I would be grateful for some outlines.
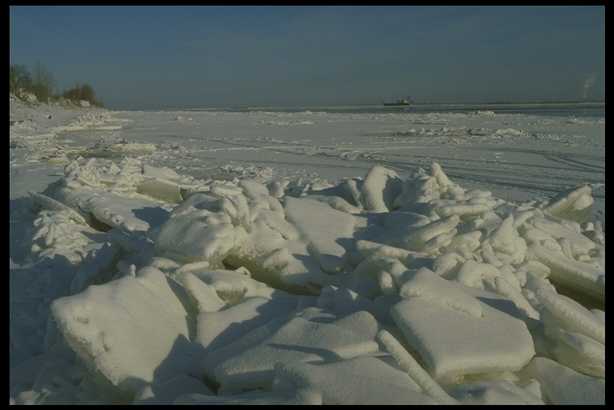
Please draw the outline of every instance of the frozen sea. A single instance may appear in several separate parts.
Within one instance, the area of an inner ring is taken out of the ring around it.
[[[592,286],[602,290],[605,275],[605,118],[603,105],[447,105],[384,108],[380,107],[229,107],[143,110],[66,109],[58,106],[27,106],[11,100],[10,146],[10,319],[11,400],[17,403],[128,402],[135,398],[115,397],[116,391],[108,385],[136,373],[146,378],[165,358],[164,350],[176,347],[179,355],[186,347],[171,344],[185,311],[163,282],[152,276],[146,280],[155,292],[162,292],[181,319],[168,321],[163,328],[154,327],[167,306],[142,295],[118,292],[128,311],[107,300],[115,300],[114,290],[106,296],[110,277],[130,283],[134,268],[150,260],[152,240],[176,204],[154,196],[183,195],[173,184],[197,179],[207,186],[225,180],[234,190],[242,179],[254,179],[267,186],[293,187],[299,191],[279,194],[298,198],[302,192],[334,190],[350,178],[363,178],[377,165],[376,172],[355,205],[289,199],[281,211],[294,225],[279,223],[285,238],[298,238],[283,250],[300,256],[294,262],[299,274],[328,279],[330,274],[300,273],[302,260],[309,266],[348,263],[338,245],[364,238],[372,242],[394,240],[397,232],[386,237],[386,229],[394,228],[396,216],[403,217],[403,212],[372,213],[375,206],[366,199],[384,195],[386,181],[413,178],[421,167],[431,184],[450,190],[446,200],[431,199],[434,207],[501,204],[501,215],[542,205],[561,193],[589,184],[593,201],[591,221],[599,221],[591,230],[586,223],[574,230],[542,220],[535,223],[558,238],[562,246],[537,248],[544,262],[565,267],[565,258],[574,259],[566,275],[581,276],[588,272]],[[553,362],[536,363],[546,396],[540,398],[539,384],[509,387],[518,372],[493,374],[495,386],[481,387],[484,402],[504,402],[505,400],[549,403],[587,400],[593,388],[601,396],[604,378],[581,376]],[[585,333],[575,337],[588,345],[571,345],[561,363],[600,376],[604,312],[580,307],[582,315],[595,315],[587,329],[575,318],[555,322],[554,340],[567,340],[558,325]],[[434,260],[440,246],[450,246],[452,239],[469,247],[463,251],[487,254],[479,247],[495,243],[501,259],[524,250],[515,229],[494,236],[492,228],[482,228],[489,236],[480,240],[472,239],[475,232],[460,236],[454,227],[437,227],[440,235],[429,241]],[[95,218],[111,225],[76,223],[64,207],[40,196],[34,203],[27,193],[55,192],[68,203],[71,194],[75,201],[89,207]],[[98,297],[87,291],[74,298],[77,308],[55,312],[66,320],[58,331],[50,314],[50,305],[56,299],[81,291],[79,278],[96,277]],[[524,341],[516,347],[502,340],[499,346],[490,344],[503,369],[514,368],[518,358],[501,351],[502,344],[531,357],[531,338],[527,330],[504,314]],[[208,391],[199,380],[183,375],[173,385],[162,385],[139,392],[144,397],[158,389],[170,393]],[[101,373],[90,373],[62,340],[59,331],[69,333]],[[150,196],[131,191],[147,169],[149,178],[166,180],[162,185],[143,185]],[[475,311],[475,303],[448,289],[447,297],[462,308]],[[132,230],[122,241],[120,233],[125,222],[152,229],[144,236]],[[502,290],[516,305],[527,309],[528,302],[509,288]],[[80,300],[93,297],[97,307],[81,317]],[[572,308],[553,295],[549,296],[556,314]],[[413,324],[420,319],[401,306],[400,322]],[[581,229],[595,241],[588,246],[601,249],[596,253],[585,249],[588,237],[578,238]],[[472,400],[464,391],[473,385],[456,386],[459,400]],[[317,299],[320,304],[333,303],[335,289]],[[271,297],[273,290],[251,282],[255,290]],[[466,340],[458,344],[463,349],[489,340]],[[580,210],[591,200],[587,194],[575,199]],[[198,342],[194,330],[181,330],[190,339],[188,345]],[[164,247],[184,241],[181,230]],[[463,328],[447,336],[472,338]],[[319,247],[317,252],[302,242],[311,237]],[[445,224],[460,223],[457,216],[445,217]],[[257,241],[253,249],[266,248],[268,240]],[[263,205],[249,202],[254,216]],[[262,400],[281,399],[264,391]],[[481,366],[484,358],[477,354],[472,358]],[[437,400],[447,400],[447,393],[435,394]],[[446,361],[446,348],[435,356]],[[387,287],[385,271],[378,286]],[[563,380],[574,388],[558,389]],[[142,315],[143,322],[133,321],[133,314]],[[539,338],[537,327],[531,329],[533,338]],[[373,348],[373,340],[359,346]],[[252,318],[249,307],[241,314]],[[62,195],[63,184],[73,181]],[[470,216],[463,229],[470,230]],[[38,214],[41,202],[47,210]],[[105,247],[113,241],[115,250]]]

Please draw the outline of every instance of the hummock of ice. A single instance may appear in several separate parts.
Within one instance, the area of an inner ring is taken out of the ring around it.
[[[511,204],[483,190],[466,190],[449,179],[437,163],[404,179],[380,165],[371,169],[364,179],[346,180],[332,187],[296,191],[291,184],[264,184],[248,179],[200,181],[127,159],[118,164],[103,159],[76,160],[66,166],[64,178],[31,198],[38,212],[32,249],[43,258],[62,257],[79,268],[73,277],[65,277],[53,303],[46,336],[46,353],[15,368],[14,375],[36,372],[54,381],[53,388],[22,376],[23,391],[10,393],[16,402],[45,403],[76,395],[84,400],[144,403],[243,404],[283,403],[290,404],[569,403],[604,403],[605,374],[605,236],[600,225],[586,223],[592,202],[590,187],[584,186],[542,203]],[[67,363],[82,369],[83,393],[75,393]],[[55,350],[64,352],[66,360],[48,364]]]

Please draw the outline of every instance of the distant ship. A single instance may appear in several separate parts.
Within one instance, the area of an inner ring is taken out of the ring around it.
[[[408,98],[404,99],[399,99],[394,102],[383,102],[383,105],[386,106],[409,106],[410,104],[410,99]]]

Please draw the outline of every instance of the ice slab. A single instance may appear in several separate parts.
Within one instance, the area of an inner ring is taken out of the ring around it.
[[[77,295],[61,298],[53,302],[51,309],[56,323],[68,343],[87,365],[103,374],[112,384],[125,391],[135,393],[149,383],[162,381],[179,374],[186,374],[195,369],[200,353],[198,346],[190,342],[186,310],[176,293],[178,289],[172,285],[162,272],[152,268],[140,270],[137,277],[128,276],[99,286],[91,286],[85,291]]]
[[[428,371],[438,380],[451,379],[467,374],[503,371],[516,371],[521,369],[535,354],[532,338],[524,322],[482,303],[483,316],[479,318],[431,302],[419,297],[400,302],[391,309],[392,317],[401,330],[410,346],[418,352]]]
[[[287,220],[294,224],[307,242],[311,245],[310,249],[318,260],[322,269],[326,272],[334,273],[339,271],[344,267],[346,248],[340,243],[352,241],[355,222],[353,215],[338,211],[321,202],[308,199],[286,197],[285,208]]]
[[[215,312],[202,312],[198,315],[197,336],[196,340],[209,351],[225,346],[254,329],[265,324],[276,317],[290,314],[296,309],[298,302],[298,297],[280,297],[272,299],[257,297],[248,298],[240,303]]]
[[[535,357],[522,372],[531,377],[535,377],[540,383],[543,394],[548,404],[556,404],[573,405],[584,404],[601,405],[605,404],[605,380],[591,377],[581,374],[554,361],[543,357]]]
[[[322,404],[337,405],[383,405],[436,404],[435,400],[422,392],[420,388],[409,376],[394,365],[394,360],[389,356],[380,357],[366,356],[336,362],[320,364],[311,364],[298,362],[279,365],[276,369],[275,387],[290,386],[297,388],[307,388],[320,391],[322,395]]]
[[[374,317],[366,312],[358,312],[331,323],[316,322],[299,317],[292,318],[278,329],[254,346],[250,347],[216,366],[215,371],[215,377],[225,390],[237,390],[249,388],[268,387],[272,381],[274,362],[288,363],[294,361],[327,361],[358,356],[378,351],[378,346],[374,339],[378,327]]]

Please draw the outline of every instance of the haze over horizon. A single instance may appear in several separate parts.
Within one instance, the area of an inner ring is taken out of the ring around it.
[[[53,73],[61,90],[82,81],[90,83],[108,108],[137,109],[221,106],[295,106],[373,104],[410,95],[418,102],[469,102],[563,100],[603,100],[605,95],[605,9],[601,6],[489,7],[345,6],[341,7],[255,6],[214,7],[210,6],[78,6],[10,6],[10,63],[32,66],[39,60]]]

